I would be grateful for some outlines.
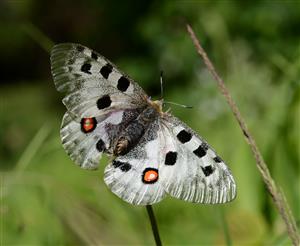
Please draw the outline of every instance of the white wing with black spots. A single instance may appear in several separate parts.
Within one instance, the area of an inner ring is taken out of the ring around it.
[[[73,115],[79,118],[88,117],[95,117],[106,113],[113,110],[122,108],[124,109],[142,107],[146,105],[145,97],[147,97],[144,91],[139,85],[126,75],[118,70],[114,64],[94,51],[82,45],[69,43],[55,45],[51,52],[51,69],[55,85],[58,91],[66,93],[66,97],[64,98],[63,102],[69,112]]]
[[[191,129],[179,120],[173,116],[169,116],[162,120],[160,126],[160,136],[161,142],[165,141],[164,148],[161,152],[164,156],[164,161],[160,163],[159,171],[162,182],[167,193],[174,197],[187,201],[198,203],[207,203],[211,204],[228,202],[234,199],[236,195],[236,185],[229,169],[224,162],[208,144],[202,139]]]
[[[117,157],[112,163],[107,166],[105,170],[104,181],[111,190],[114,193],[119,197],[129,203],[137,205],[147,205],[159,202],[161,200],[165,197],[166,192],[162,184],[162,180],[159,176],[159,166],[162,160],[162,155],[160,155],[161,144],[158,138],[158,126],[156,121],[149,128],[138,145],[125,155]]]
[[[101,157],[103,150],[99,151],[96,146],[97,146],[98,141],[103,141],[101,137],[101,132],[101,128],[98,128],[100,131],[94,131],[90,133],[84,133],[81,128],[82,128],[81,123],[74,120],[73,119],[67,111],[63,118],[61,129],[60,134],[61,132],[61,137],[63,146],[67,153],[74,162],[80,166],[85,169],[97,169],[99,161]],[[90,119],[92,124],[96,124],[94,119]],[[86,135],[89,134],[89,136]]]
[[[137,205],[143,205],[152,204],[158,202],[167,194],[179,199],[196,203],[204,203],[211,204],[228,202],[235,198],[236,194],[236,188],[235,183],[229,169],[210,146],[194,132],[175,117],[169,116],[163,119],[159,119],[154,123],[150,127],[138,145],[125,155],[117,157],[111,164],[106,167],[104,180],[113,193],[129,203]],[[145,174],[148,170],[155,178],[146,183]]]
[[[64,115],[60,132],[63,146],[67,153],[76,164],[85,169],[97,169],[99,161],[103,152],[107,154],[112,155],[115,142],[121,132],[126,128],[129,123],[139,115],[139,110],[127,109],[129,110],[117,110],[106,115],[98,116],[99,117],[84,118],[80,120],[74,119],[67,111]]]

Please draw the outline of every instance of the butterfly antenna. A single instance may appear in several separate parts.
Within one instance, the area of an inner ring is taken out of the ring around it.
[[[164,102],[165,104],[169,104],[179,106],[184,108],[191,109],[194,107],[192,106],[190,106],[186,105],[173,102],[165,101]]]
[[[160,79],[161,93],[161,99],[163,99],[163,72],[161,69],[160,75]]]

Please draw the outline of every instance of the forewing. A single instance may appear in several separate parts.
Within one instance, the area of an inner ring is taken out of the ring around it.
[[[159,168],[160,174],[160,178],[167,193],[174,197],[187,201],[198,203],[206,203],[211,204],[228,202],[234,199],[236,195],[236,186],[232,175],[228,167],[224,162],[208,144],[202,139],[190,128],[173,116],[168,116],[161,120],[160,129],[160,138],[165,140],[164,148],[160,151],[164,156]]]
[[[129,152],[126,155],[117,157],[112,163],[107,166],[105,170],[104,181],[111,190],[115,194],[122,199],[132,204],[139,205],[149,205],[160,201],[166,194],[161,181],[159,171],[159,164],[162,160],[161,159],[160,150],[162,146],[158,134],[159,127],[157,121],[156,121],[150,125],[150,126],[138,144]]]
[[[117,69],[115,65],[105,58],[96,52],[82,45],[69,43],[62,43],[54,46],[51,52],[51,69],[55,85],[58,91],[65,92],[66,96],[63,101],[69,112],[73,115],[80,118],[89,117],[95,117],[116,109],[124,109],[140,107],[146,105],[145,99],[147,96],[140,86],[126,75]]]

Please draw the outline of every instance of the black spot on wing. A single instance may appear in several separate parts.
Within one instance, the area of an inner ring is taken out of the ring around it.
[[[108,79],[109,75],[112,71],[113,68],[112,65],[111,65],[107,63],[107,64],[103,66],[100,70],[101,75],[106,79]]]
[[[124,172],[126,172],[130,170],[131,169],[131,165],[129,163],[125,163],[119,168]]]
[[[208,145],[204,142],[202,143],[201,144],[197,149],[193,151],[194,154],[200,158],[201,158],[206,155],[208,149]]]
[[[115,159],[112,163],[112,165],[116,168],[120,167],[123,163],[119,161],[115,161]]]
[[[206,167],[201,167],[201,168],[203,172],[206,177],[210,175],[214,172],[214,168],[213,170],[212,166],[204,166]]]
[[[115,168],[119,168],[121,171],[126,172],[130,170],[132,166],[128,163],[126,162],[116,161],[114,160],[112,164]]]
[[[191,134],[185,130],[184,129],[180,131],[177,135],[178,140],[182,143],[185,143],[190,141],[192,137],[192,134]]]
[[[105,149],[105,144],[103,140],[101,139],[99,140],[98,141],[96,145],[96,149],[100,152],[103,152]]]
[[[221,161],[223,160],[219,157],[217,156],[212,159],[217,163],[223,162]]]
[[[128,88],[130,84],[129,80],[123,76],[118,80],[118,82],[117,87],[120,91],[125,92]]]
[[[98,59],[98,55],[93,51],[92,50],[91,57],[96,60]]]
[[[165,165],[174,165],[176,163],[177,157],[177,152],[174,152],[170,151],[166,154],[165,161]]]
[[[91,64],[89,63],[84,63],[81,67],[81,71],[88,74],[91,74],[90,70],[91,68]]]
[[[101,109],[99,110],[106,108],[110,106],[112,101],[111,100],[109,95],[104,95],[104,96],[99,99],[98,98],[97,105],[98,109]]]

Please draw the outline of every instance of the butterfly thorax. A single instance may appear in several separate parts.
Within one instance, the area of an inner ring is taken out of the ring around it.
[[[124,155],[130,151],[134,146],[136,146],[148,128],[150,124],[154,122],[162,113],[163,115],[162,108],[162,101],[152,101],[148,99],[148,104],[138,117],[135,119],[125,128],[116,142],[113,152],[115,156]]]

